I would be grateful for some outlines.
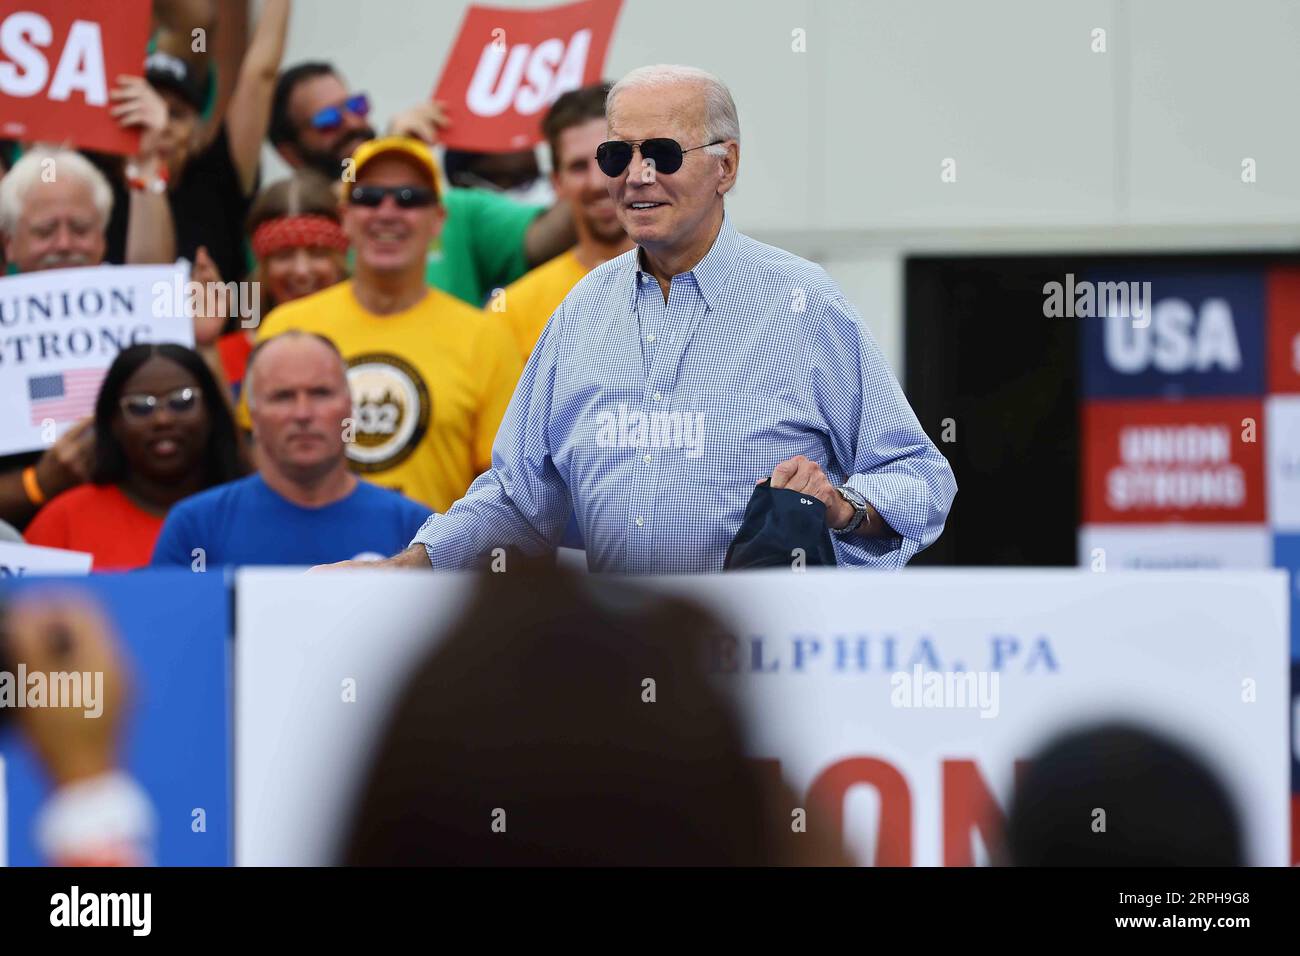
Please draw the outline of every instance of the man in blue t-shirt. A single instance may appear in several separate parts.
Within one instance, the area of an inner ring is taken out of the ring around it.
[[[289,331],[261,342],[249,357],[244,380],[260,472],[184,499],[170,511],[157,540],[152,560],[154,566],[290,565],[307,566],[349,559],[379,558],[405,548],[429,514],[427,508],[395,492],[360,480],[348,470],[344,444],[353,410],[344,361],[332,342],[311,332]]]

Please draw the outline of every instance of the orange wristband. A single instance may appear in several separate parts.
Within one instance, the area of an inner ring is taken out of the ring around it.
[[[22,482],[24,490],[30,502],[38,507],[46,503],[46,498],[37,481],[35,466],[29,466],[22,471]]]

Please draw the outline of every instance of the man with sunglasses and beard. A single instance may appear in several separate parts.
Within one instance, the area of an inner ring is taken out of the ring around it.
[[[923,431],[867,328],[823,268],[738,233],[723,208],[739,167],[739,123],[730,91],[713,75],[691,67],[661,66],[636,69],[613,86],[607,101],[608,141],[596,149],[618,217],[637,247],[591,271],[553,313],[525,368],[493,448],[493,465],[447,513],[433,515],[391,566],[449,569],[485,566],[497,548],[539,556],[556,548],[571,514],[577,519],[591,570],[651,574],[720,571],[756,484],[770,476],[772,486],[799,492],[809,505],[820,500],[840,565],[898,568],[939,536],[956,490],[951,468]]]
[[[492,443],[519,374],[520,362],[515,345],[501,321],[425,283],[425,251],[439,233],[447,214],[442,204],[436,162],[427,146],[414,138],[390,137],[363,142],[352,158],[357,180],[347,185],[341,210],[343,227],[356,254],[353,278],[274,309],[258,327],[258,341],[292,328],[323,335],[336,344],[346,361],[355,419],[340,422],[352,467],[370,481],[400,492],[434,510],[445,510],[466,491],[475,476],[490,467]]]
[[[491,190],[444,187],[439,201],[446,214],[444,226],[427,251],[426,282],[478,308],[495,289],[502,288],[572,246],[576,238],[568,204],[561,202],[549,207],[522,204]],[[273,99],[268,137],[282,159],[293,169],[311,167],[336,181],[345,173],[346,162],[361,144],[377,136],[368,121],[372,106],[365,93],[350,91],[332,64],[317,61],[298,64],[281,72]],[[427,101],[396,115],[390,124],[389,135],[410,137],[432,146],[446,120],[438,104]]]

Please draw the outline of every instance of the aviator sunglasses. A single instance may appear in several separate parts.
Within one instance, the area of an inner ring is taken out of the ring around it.
[[[685,153],[723,142],[716,141],[684,150],[677,141],[669,138],[652,138],[640,142],[608,141],[599,145],[596,152],[597,163],[608,178],[619,176],[627,169],[632,159],[634,147],[639,147],[643,160],[649,161],[657,172],[668,174],[676,173],[681,167]]]

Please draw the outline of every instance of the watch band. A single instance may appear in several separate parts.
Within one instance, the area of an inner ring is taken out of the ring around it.
[[[838,535],[848,535],[856,532],[868,516],[868,504],[863,496],[854,489],[846,485],[840,485],[835,489],[854,509],[854,515],[846,526],[841,529],[833,529]]]

